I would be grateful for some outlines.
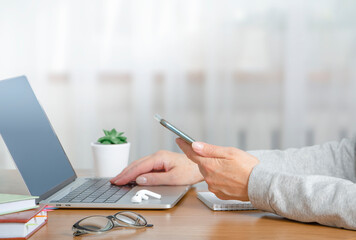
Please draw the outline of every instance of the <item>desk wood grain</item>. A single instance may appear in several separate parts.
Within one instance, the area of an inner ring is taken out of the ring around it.
[[[71,239],[152,239],[285,239],[356,239],[356,231],[347,230],[327,227],[316,224],[309,224],[301,223],[285,219],[274,214],[258,211],[212,211],[200,202],[196,197],[196,189],[192,188],[188,193],[174,208],[167,210],[138,210],[136,211],[144,216],[155,227],[140,230],[118,229],[103,234],[95,235],[86,235],[73,238],[71,228],[76,221],[88,215],[112,215],[121,209],[98,210],[82,209],[61,209],[49,212],[49,216],[48,223],[32,236],[31,240],[41,240],[56,239],[60,240]],[[17,171],[13,170],[0,170],[0,193],[16,193],[20,194],[27,193],[26,187]]]

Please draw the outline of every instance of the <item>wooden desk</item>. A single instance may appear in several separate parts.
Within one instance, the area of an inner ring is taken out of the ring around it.
[[[236,211],[224,212],[212,211],[196,198],[196,189],[193,188],[174,208],[167,210],[134,210],[142,215],[155,227],[138,230],[129,230],[127,229],[115,230],[102,234],[96,235],[86,235],[73,238],[71,228],[74,223],[83,217],[96,214],[103,215],[110,215],[116,213],[120,209],[102,210],[81,210],[77,209],[73,210],[63,209],[49,212],[49,216],[48,223],[32,236],[31,240],[42,239],[40,240],[56,239],[60,240],[71,239],[141,239],[149,240],[154,239],[263,239],[356,239],[356,231],[346,230],[322,226],[317,224],[306,224],[288,220],[273,214],[260,211]],[[0,192],[5,193],[27,194],[27,190],[18,172],[14,170],[0,170]]]

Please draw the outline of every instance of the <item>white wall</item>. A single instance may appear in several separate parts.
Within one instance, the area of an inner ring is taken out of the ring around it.
[[[92,158],[89,145],[99,137],[103,128],[114,128],[125,132],[132,144],[131,161],[161,149],[178,150],[174,142],[174,136],[160,126],[152,117],[157,112],[197,139],[215,144],[235,146],[246,150],[297,147],[353,136],[356,130],[356,98],[354,93],[356,88],[356,20],[356,2],[351,0],[238,1],[198,0],[185,1],[177,0],[147,0],[143,1],[121,0],[60,1],[32,0],[2,0],[0,11],[0,79],[26,74],[47,113],[71,161],[75,168],[92,168]],[[4,144],[0,139],[0,168],[14,168],[13,164]]]

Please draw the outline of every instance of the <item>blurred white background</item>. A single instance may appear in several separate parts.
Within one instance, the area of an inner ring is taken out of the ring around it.
[[[352,136],[356,133],[356,1],[344,0],[185,0],[1,0],[0,15],[0,79],[26,75],[45,110],[74,167],[78,169],[89,169],[93,167],[90,143],[102,135],[102,129],[114,128],[125,133],[131,143],[131,161],[161,149],[178,151],[174,141],[175,137],[152,118],[156,112],[196,139],[218,145],[233,146],[246,150],[299,147]],[[14,168],[11,158],[2,140],[0,140],[0,168]]]

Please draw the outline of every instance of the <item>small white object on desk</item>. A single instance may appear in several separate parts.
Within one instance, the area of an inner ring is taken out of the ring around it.
[[[251,203],[251,202],[247,201],[231,200],[222,200],[218,198],[217,198],[215,194],[211,192],[198,192],[197,195],[198,199],[199,199],[207,206],[213,210],[218,211],[222,211],[243,210],[256,210]]]
[[[159,199],[161,199],[161,195],[145,189],[141,190],[140,190],[132,197],[131,202],[135,203],[139,203],[143,201],[141,200],[148,200],[149,198],[149,196]]]

